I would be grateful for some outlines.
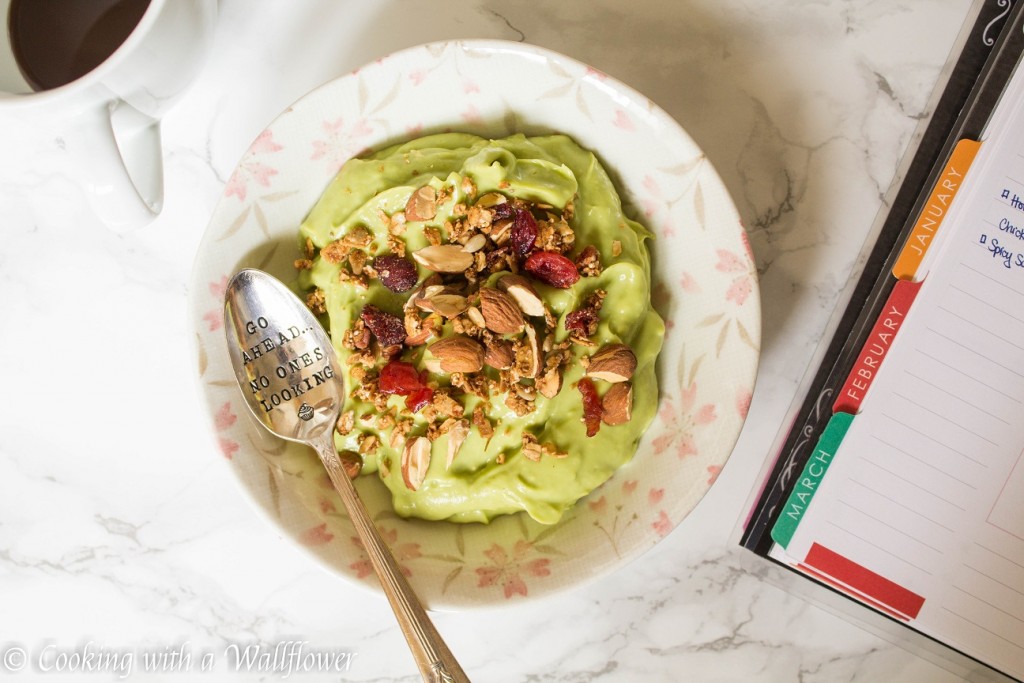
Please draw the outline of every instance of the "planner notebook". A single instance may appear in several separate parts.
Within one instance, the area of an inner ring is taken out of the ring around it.
[[[936,156],[934,165],[892,247],[875,247],[886,267],[852,301],[848,337],[833,342],[838,350],[819,372],[818,392],[807,399],[804,424],[797,422],[748,522],[743,544],[1001,672],[1024,679],[1024,65],[1024,7],[1019,2],[1009,15],[1001,40],[979,67],[975,66],[977,82],[959,87],[966,98]]]

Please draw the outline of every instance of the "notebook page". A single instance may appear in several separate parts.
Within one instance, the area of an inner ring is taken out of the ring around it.
[[[929,260],[926,278],[887,356],[785,551],[808,571],[860,593],[870,603],[930,635],[1015,676],[1024,677],[1024,297],[1024,69],[1018,69],[994,114],[978,156],[950,210]]]

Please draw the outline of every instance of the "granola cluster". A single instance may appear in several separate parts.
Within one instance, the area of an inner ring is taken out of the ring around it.
[[[452,188],[421,187],[413,193],[403,211],[379,216],[389,230],[383,250],[365,228],[357,227],[319,250],[320,258],[338,267],[340,280],[365,289],[375,279],[390,291],[407,295],[401,311],[385,311],[367,304],[339,342],[347,350],[352,395],[375,409],[360,415],[350,410],[340,416],[337,432],[348,435],[362,423],[390,433],[388,446],[402,453],[401,469],[406,485],[414,491],[422,483],[433,440],[448,435],[447,465],[451,465],[472,429],[487,441],[495,434],[495,427],[484,406],[498,400],[519,417],[535,412],[540,397],[550,399],[562,392],[565,369],[575,362],[586,367],[586,377],[578,383],[588,436],[595,435],[602,422],[611,425],[628,422],[632,405],[631,380],[637,358],[626,345],[614,344],[598,348],[594,341],[606,292],[598,288],[564,318],[564,333],[558,330],[559,321],[537,291],[536,282],[561,289],[602,273],[601,254],[592,244],[576,251],[572,202],[562,209],[491,192],[478,196],[471,179],[462,177],[460,191],[468,202],[455,204],[442,227],[416,225],[436,218],[439,205],[452,200]],[[566,457],[564,452],[524,431],[521,452],[529,460]],[[408,229],[421,230],[429,245],[408,254],[404,236]],[[368,456],[382,446],[376,435],[359,436],[359,451]],[[313,290],[306,301],[314,312],[324,312],[324,292]],[[307,241],[307,254],[294,265],[301,270],[313,267],[316,250]],[[602,400],[594,387],[594,379],[612,384]],[[414,413],[427,422],[425,432],[414,435]],[[595,353],[578,360],[574,345]],[[429,273],[421,281],[416,264]],[[386,458],[381,466],[387,471],[393,465]],[[390,401],[397,394],[404,402]]]

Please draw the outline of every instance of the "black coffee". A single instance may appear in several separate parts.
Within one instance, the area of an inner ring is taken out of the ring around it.
[[[151,0],[12,0],[9,10],[9,31],[13,54],[24,78],[35,91],[42,91],[58,87],[74,81],[95,68],[110,56],[126,39],[139,22]]]

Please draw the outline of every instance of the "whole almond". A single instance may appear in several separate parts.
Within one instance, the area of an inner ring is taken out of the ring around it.
[[[602,400],[602,421],[609,425],[619,425],[630,421],[632,408],[632,386],[630,382],[623,382],[612,385],[606,393]]]
[[[634,352],[626,344],[611,344],[601,348],[598,352],[591,356],[586,374],[591,377],[614,383],[624,382],[630,380],[636,370],[637,362]]]
[[[460,334],[437,341],[427,348],[435,357],[441,361],[440,368],[446,372],[476,372],[482,369],[484,360],[484,348],[476,341]]]
[[[498,287],[508,293],[516,302],[522,311],[529,316],[545,316],[545,305],[530,282],[524,277],[518,275],[510,274],[502,277],[498,282]]]
[[[453,244],[442,244],[444,245],[429,246],[415,251],[412,255],[415,260],[426,268],[436,273],[461,273],[473,265],[474,258],[473,254],[466,252],[461,245]]]
[[[525,324],[521,310],[515,300],[508,294],[492,288],[485,287],[480,290],[480,306],[487,329],[498,334],[517,334],[522,332]]]
[[[416,190],[410,197],[405,208],[405,217],[407,221],[423,221],[433,219],[436,215],[436,192],[432,186],[426,185]]]
[[[513,365],[515,358],[513,349],[511,343],[505,340],[499,339],[493,339],[486,347],[484,362],[489,366],[498,370],[504,370],[509,368]]]
[[[406,442],[402,452],[401,461],[401,469],[404,483],[410,490],[415,491],[420,487],[425,479],[431,456],[431,442],[425,436],[419,436]]]

